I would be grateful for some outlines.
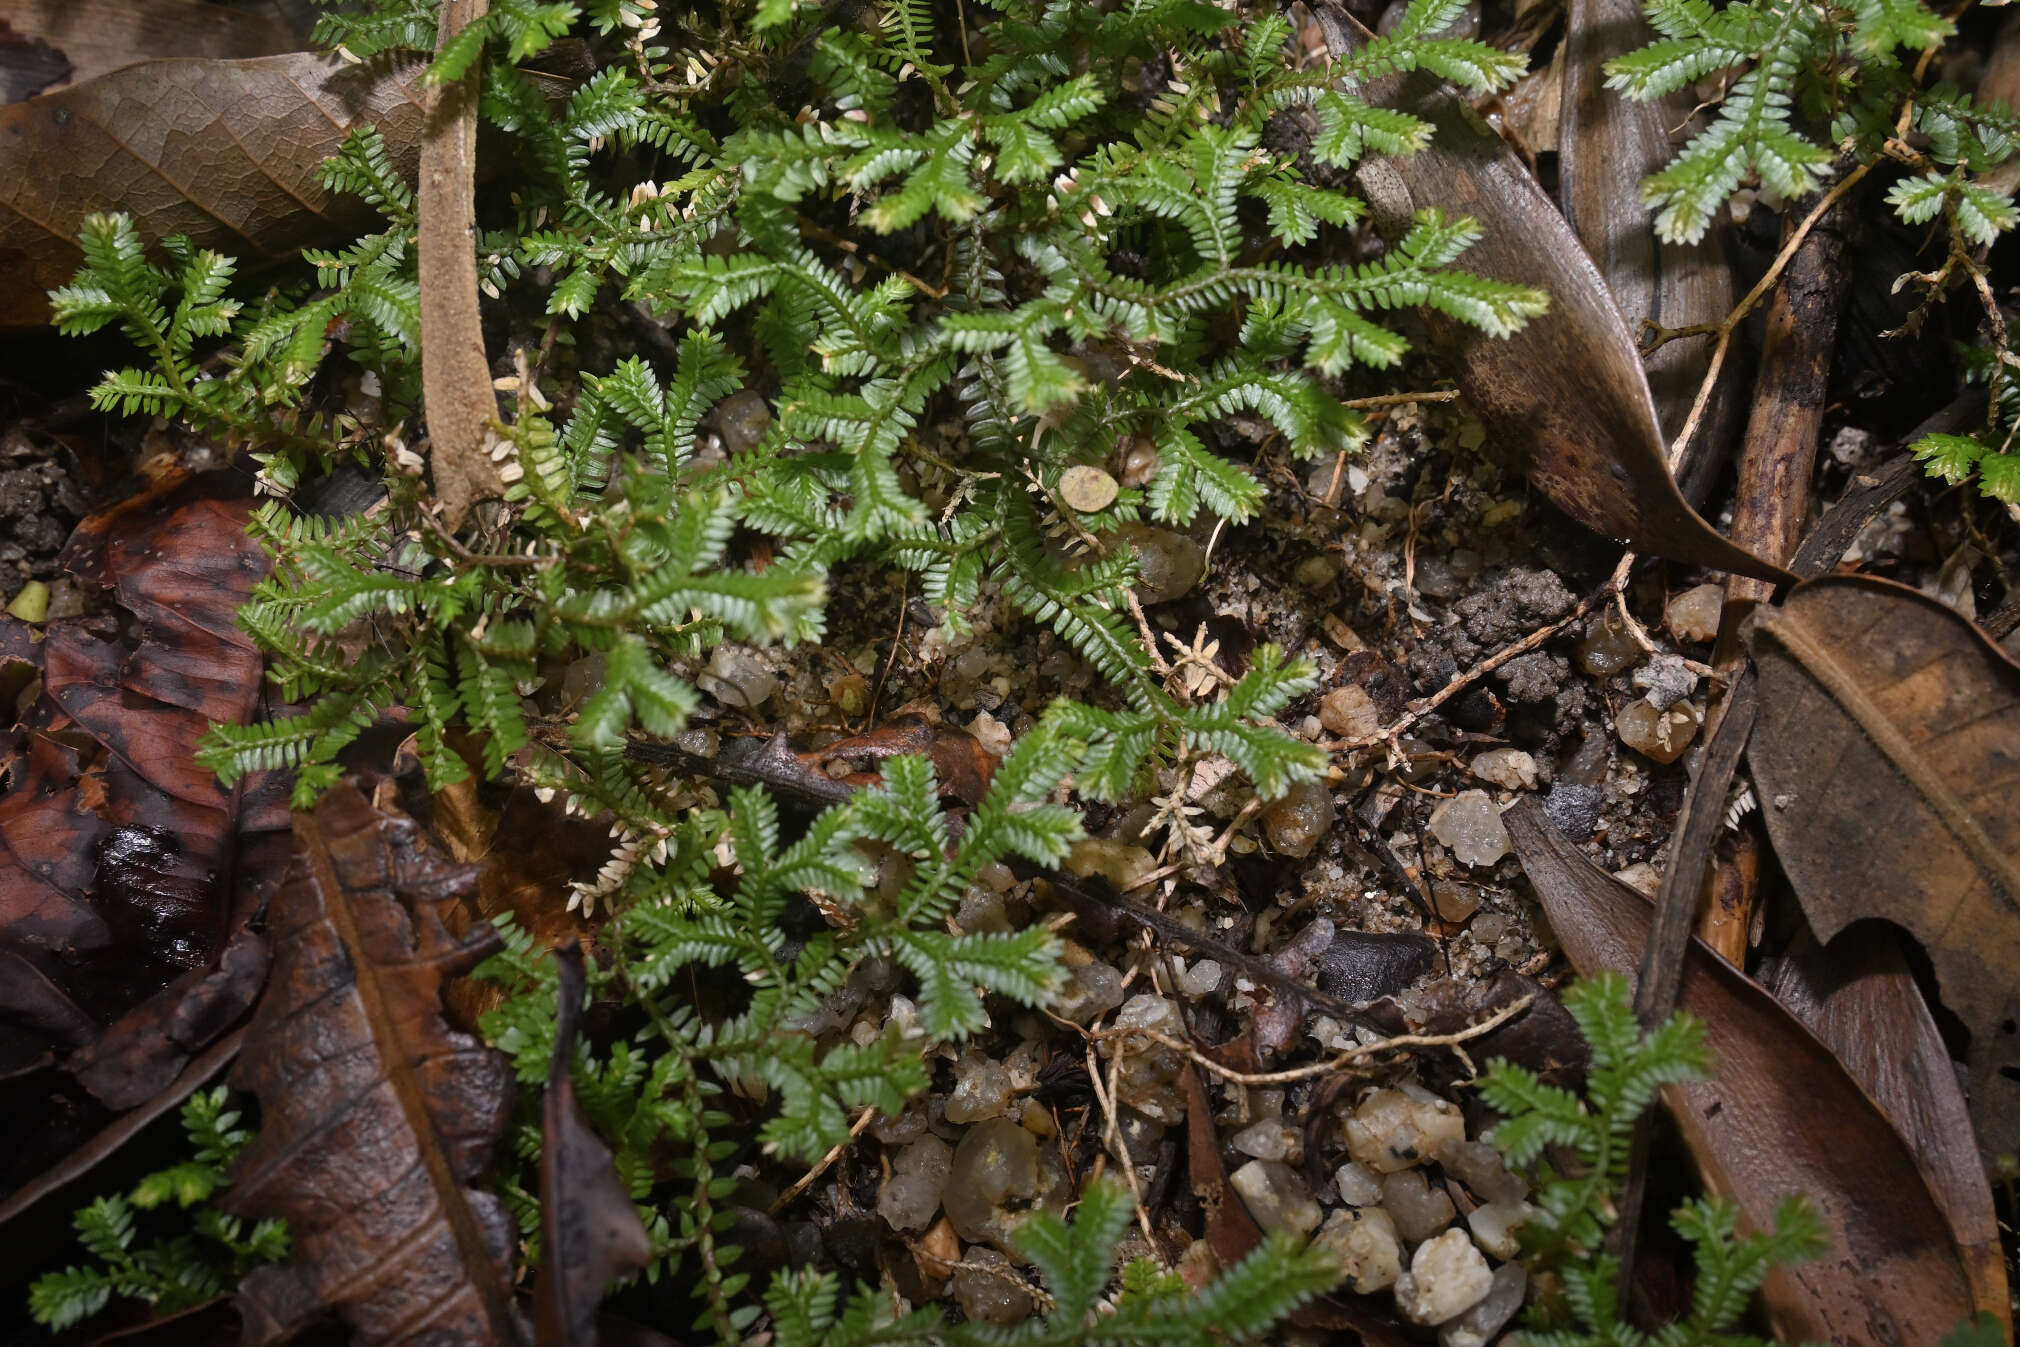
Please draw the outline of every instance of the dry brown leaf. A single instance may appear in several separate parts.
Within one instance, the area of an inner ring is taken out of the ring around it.
[[[611,1152],[594,1131],[576,1098],[570,1069],[585,988],[581,949],[569,944],[553,951],[559,967],[556,1037],[543,1106],[543,1165],[541,1174],[542,1270],[534,1290],[533,1315],[542,1347],[596,1347],[597,1308],[610,1281],[645,1267],[651,1256],[651,1240],[613,1165]]]
[[[1682,145],[1676,133],[1690,126],[1691,98],[1681,96],[1647,102],[1625,100],[1605,87],[1604,64],[1653,37],[1637,0],[1570,0],[1562,57],[1566,67],[1559,149],[1559,197],[1565,217],[1601,272],[1630,331],[1639,334],[1643,319],[1671,329],[1723,321],[1734,302],[1732,279],[1714,231],[1698,244],[1660,241],[1638,191],[1641,179],[1666,165]],[[1710,343],[1700,338],[1669,342],[1643,363],[1665,439],[1676,436],[1684,423],[1710,359]],[[1683,469],[1686,497],[1700,480],[1708,488],[1710,475],[1691,471],[1697,463],[1715,467],[1724,458],[1722,440],[1733,430],[1723,404],[1737,410],[1736,399],[1720,398],[1695,436]]]
[[[305,35],[279,20],[244,9],[203,0],[0,0],[0,24],[17,40],[43,43],[62,63],[67,73],[57,77],[72,87],[135,62],[171,58],[243,59],[298,51],[306,47]]]
[[[1422,118],[1435,128],[1430,146],[1405,159],[1372,158],[1358,177],[1380,221],[1426,206],[1477,219],[1485,234],[1457,264],[1472,273],[1542,289],[1549,295],[1550,311],[1507,338],[1497,338],[1428,311],[1424,321],[1469,402],[1501,442],[1521,453],[1531,482],[1575,521],[1646,553],[1780,583],[1789,575],[1723,538],[1686,504],[1668,470],[1664,443],[1640,356],[1603,277],[1558,211],[1511,148],[1435,77],[1422,73],[1370,83],[1361,96]],[[1341,52],[1367,40],[1367,31],[1335,3],[1318,10],[1329,48]]]
[[[509,1113],[510,1072],[502,1057],[446,1025],[439,1006],[442,979],[473,966],[500,946],[495,928],[480,923],[458,938],[444,922],[474,876],[428,851],[413,820],[374,808],[355,787],[343,783],[325,794],[313,813],[296,815],[297,859],[268,914],[274,973],[246,1037],[232,1083],[259,1096],[261,1130],[234,1164],[225,1206],[236,1216],[285,1218],[292,1239],[289,1259],[251,1273],[238,1290],[247,1347],[280,1342],[324,1308],[336,1310],[362,1347],[426,1343],[433,1347],[508,1347],[527,1338],[509,1291],[515,1224],[497,1197],[469,1186],[486,1165]]]
[[[1708,1190],[1734,1201],[1746,1226],[1770,1226],[1776,1204],[1793,1193],[1806,1194],[1821,1215],[1830,1244],[1820,1259],[1775,1271],[1763,1289],[1771,1320],[1781,1340],[1865,1344],[1934,1344],[1975,1310],[1972,1292],[1949,1227],[1923,1179],[1914,1155],[1889,1121],[1823,1044],[1763,989],[1692,940],[1683,975],[1680,1006],[1703,1023],[1715,1063],[1712,1080],[1668,1087],[1663,1096]],[[1584,977],[1610,968],[1634,980],[1653,916],[1649,900],[1599,869],[1549,824],[1540,804],[1529,796],[1504,815],[1524,867],[1570,961]]]
[[[1761,717],[1748,753],[1771,840],[1813,928],[1825,942],[1862,918],[1882,918],[1902,926],[1925,945],[1946,1005],[1970,1028],[1969,1092],[1980,1148],[1989,1154],[2020,1145],[2020,814],[2020,667],[1953,610],[1906,587],[1869,577],[1830,576],[1799,585],[1780,607],[1759,612],[1751,642],[1760,680]]]
[[[1869,922],[1846,932],[1826,948],[1806,933],[1763,980],[1770,991],[1818,1035],[1894,1122],[1919,1160],[1933,1196],[1949,1222],[1981,1310],[2000,1316],[2007,1311],[2007,1281],[1996,1215],[1986,1171],[1975,1146],[1965,1099],[1947,1048],[1893,934]]]
[[[318,181],[319,165],[355,126],[376,124],[405,172],[411,172],[422,117],[417,67],[354,66],[306,53],[234,61],[162,60],[132,65],[84,84],[0,108],[0,329],[37,326],[49,319],[45,291],[69,282],[80,260],[75,241],[85,215],[101,211],[125,211],[148,241],[178,233],[247,261],[283,256],[366,218],[361,206],[325,192]]]
[[[474,201],[478,108],[482,64],[479,59],[457,83],[436,85],[430,91],[425,134],[420,153],[417,261],[421,300],[422,372],[434,489],[449,528],[459,528],[476,501],[502,496],[505,484],[488,450],[495,441],[496,404],[479,315],[475,250]],[[489,0],[446,0],[440,14],[438,50],[470,23],[484,17]]]

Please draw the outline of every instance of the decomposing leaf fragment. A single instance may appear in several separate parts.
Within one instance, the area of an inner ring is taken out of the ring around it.
[[[1713,1079],[1665,1088],[1664,1099],[1709,1191],[1730,1198],[1757,1229],[1772,1225],[1775,1204],[1791,1193],[1805,1193],[1821,1215],[1831,1244],[1821,1258],[1772,1273],[1762,1293],[1782,1341],[1933,1344],[1974,1311],[1972,1291],[1950,1229],[1922,1177],[1915,1156],[1885,1116],[1822,1043],[1764,990],[1693,940],[1682,977],[1681,1008],[1703,1022],[1716,1065]],[[1533,796],[1520,801],[1504,815],[1536,894],[1573,965],[1583,976],[1610,969],[1635,978],[1653,917],[1649,900],[1599,869],[1552,827]]]
[[[444,921],[475,876],[429,851],[412,819],[374,808],[355,787],[343,783],[296,820],[297,859],[270,908],[273,978],[251,1024],[232,1083],[259,1096],[260,1132],[235,1163],[225,1205],[237,1216],[285,1218],[292,1238],[290,1258],[249,1275],[237,1293],[249,1344],[277,1343],[325,1307],[337,1310],[358,1343],[490,1347],[527,1341],[509,1290],[514,1224],[496,1197],[471,1187],[502,1131],[509,1108],[510,1071],[500,1056],[447,1025],[439,1009],[442,980],[479,962],[500,946],[495,929],[483,924],[455,936]]]
[[[1427,311],[1426,324],[1464,393],[1499,442],[1521,454],[1530,479],[1549,499],[1582,525],[1651,554],[1780,583],[1789,575],[1723,538],[1685,503],[1669,471],[1657,415],[1638,351],[1604,279],[1573,231],[1512,149],[1435,76],[1420,72],[1373,82],[1359,95],[1423,119],[1435,128],[1431,143],[1407,158],[1378,159],[1381,176],[1400,185],[1407,200],[1377,207],[1378,214],[1427,206],[1478,220],[1484,236],[1464,253],[1464,269],[1495,280],[1518,283],[1548,292],[1550,310],[1513,334],[1498,338]],[[1367,40],[1368,32],[1338,5],[1326,4],[1317,11],[1330,49],[1341,52]]]
[[[80,260],[76,239],[84,217],[94,212],[124,211],[148,241],[175,234],[245,259],[281,257],[357,221],[363,208],[322,189],[318,168],[355,126],[376,125],[408,174],[421,137],[418,66],[350,65],[306,52],[230,61],[171,59],[134,64],[81,84],[0,108],[0,329],[38,326],[49,319],[45,291],[69,282]]]
[[[1760,678],[1761,718],[1748,753],[1770,838],[1812,926],[1825,942],[1863,917],[1890,920],[1920,939],[1927,951],[1945,1003],[1970,1028],[1969,1092],[1980,1148],[1991,1154],[2020,1144],[2020,877],[2020,813],[2012,805],[2020,784],[2020,667],[1954,611],[1910,589],[1871,577],[1829,576],[1799,585],[1781,606],[1758,613],[1751,642]]]
[[[303,50],[306,35],[280,20],[248,9],[201,0],[0,0],[0,22],[12,33],[8,48],[19,42],[43,43],[62,63],[65,71],[56,77],[74,86],[139,61],[170,58],[244,59]]]
[[[570,1069],[585,988],[580,947],[568,944],[555,950],[559,973],[555,1045],[543,1106],[543,1161],[540,1186],[543,1266],[534,1291],[533,1316],[543,1347],[596,1347],[598,1306],[607,1285],[616,1277],[644,1268],[651,1256],[651,1240],[613,1165],[611,1152],[593,1129],[576,1098]]]

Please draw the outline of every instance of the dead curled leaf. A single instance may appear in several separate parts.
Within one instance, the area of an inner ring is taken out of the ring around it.
[[[1422,118],[1435,128],[1430,145],[1407,158],[1373,160],[1373,172],[1402,189],[1400,200],[1374,202],[1378,219],[1427,205],[1478,220],[1484,233],[1458,263],[1469,272],[1539,288],[1549,295],[1550,311],[1504,339],[1426,311],[1425,322],[1466,397],[1499,442],[1519,452],[1535,486],[1578,523],[1647,553],[1780,583],[1789,575],[1723,538],[1686,504],[1670,474],[1658,420],[1640,357],[1607,284],[1569,226],[1512,149],[1439,79],[1424,72],[1372,82],[1360,96]],[[1335,3],[1317,9],[1329,49],[1343,52],[1368,39],[1368,32]]]
[[[439,1004],[443,978],[468,969],[498,948],[496,929],[481,924],[456,937],[444,921],[475,876],[431,853],[412,819],[375,809],[355,787],[343,783],[296,820],[297,860],[270,907],[273,977],[250,1026],[232,1083],[259,1096],[261,1129],[234,1165],[225,1206],[236,1216],[285,1218],[293,1241],[289,1260],[254,1271],[238,1289],[246,1346],[277,1343],[326,1307],[337,1311],[363,1346],[428,1343],[432,1347],[495,1347],[529,1340],[510,1294],[514,1223],[498,1198],[469,1186],[485,1166],[508,1117],[511,1075],[502,1057],[445,1024]]]
[[[247,261],[283,256],[369,217],[358,204],[322,189],[318,168],[355,126],[377,125],[404,173],[411,173],[422,115],[417,66],[349,65],[313,54],[296,53],[239,60],[160,60],[131,65],[81,84],[0,108],[0,324],[0,329],[38,326],[49,319],[45,290],[68,283],[79,262],[76,239],[84,217],[96,211],[125,211],[149,241],[178,233]]]
[[[651,1240],[613,1165],[611,1152],[594,1130],[577,1101],[570,1069],[585,988],[581,949],[571,943],[553,951],[560,970],[555,1044],[543,1106],[543,1164],[541,1176],[542,1270],[534,1290],[533,1317],[542,1347],[596,1347],[597,1309],[607,1285],[617,1277],[644,1268],[651,1257]]]
[[[1781,606],[1757,613],[1751,644],[1760,679],[1761,720],[1748,751],[1768,832],[1809,922],[1824,942],[1863,918],[1893,921],[1923,942],[1947,1004],[1970,1028],[1969,1092],[1980,1148],[1989,1154],[2020,1145],[2020,877],[2020,680],[2020,667],[1953,610],[1904,586],[1866,576],[1829,576],[1799,585]]]
[[[1776,1271],[1763,1289],[1771,1320],[1781,1340],[1867,1344],[1933,1344],[1974,1311],[1972,1292],[1952,1232],[1901,1135],[1825,1046],[1762,988],[1692,941],[1683,976],[1680,1006],[1703,1023],[1715,1060],[1714,1079],[1666,1088],[1664,1098],[1707,1189],[1737,1203],[1744,1223],[1765,1228],[1781,1198],[1805,1193],[1819,1211],[1831,1243],[1822,1258]],[[1649,900],[1600,870],[1551,826],[1535,798],[1525,798],[1503,814],[1525,870],[1566,953],[1581,976],[1612,969],[1634,979],[1652,920]]]

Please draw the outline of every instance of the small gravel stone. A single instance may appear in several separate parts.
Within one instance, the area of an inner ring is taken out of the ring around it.
[[[1649,704],[1665,710],[1695,691],[1699,677],[1680,656],[1659,655],[1633,673],[1631,682]]]
[[[761,394],[747,388],[734,393],[718,404],[714,412],[715,427],[725,453],[733,454],[747,449],[760,442],[767,434],[773,419],[771,409]]]
[[[1492,865],[1510,852],[1512,843],[1499,811],[1485,791],[1476,789],[1461,792],[1454,798],[1443,801],[1432,813],[1428,826],[1433,836],[1451,850],[1454,857],[1468,866]]]
[[[1357,1294],[1370,1294],[1393,1287],[1401,1271],[1401,1246],[1393,1219],[1380,1207],[1334,1211],[1314,1239],[1315,1245],[1333,1250],[1344,1268],[1348,1287]]]
[[[1342,1201],[1352,1206],[1372,1206],[1379,1203],[1381,1195],[1381,1178],[1359,1162],[1350,1162],[1338,1168],[1335,1178],[1337,1190]]]
[[[1529,1203],[1517,1200],[1490,1202],[1475,1208],[1467,1217],[1467,1223],[1478,1246],[1493,1258],[1504,1260],[1513,1258],[1521,1251],[1517,1232],[1519,1227],[1538,1213],[1538,1209]]]
[[[1362,686],[1351,684],[1329,690],[1321,699],[1318,714],[1322,725],[1329,733],[1345,738],[1360,738],[1375,735],[1381,730],[1381,715],[1372,697]]]
[[[1195,962],[1183,971],[1177,979],[1180,989],[1194,999],[1204,998],[1212,994],[1220,985],[1225,975],[1223,967],[1217,960],[1202,959]]]
[[[956,1084],[947,1101],[945,1115],[947,1121],[956,1124],[968,1124],[1002,1116],[1007,1108],[1011,1091],[1010,1074],[1002,1065],[978,1053],[963,1055],[958,1067]]]
[[[1658,896],[1662,878],[1661,869],[1647,862],[1638,862],[1615,873],[1614,877],[1652,900]]]
[[[1382,1206],[1394,1219],[1397,1231],[1406,1242],[1415,1245],[1429,1239],[1450,1225],[1456,1213],[1454,1204],[1441,1189],[1431,1187],[1422,1169],[1409,1169],[1386,1175],[1382,1185]]]
[[[1280,1120],[1270,1119],[1257,1122],[1235,1133],[1229,1143],[1240,1153],[1259,1160],[1272,1161],[1284,1161],[1289,1153],[1289,1135]]]
[[[1002,1244],[1013,1231],[1021,1218],[1003,1209],[1008,1198],[1029,1198],[1037,1193],[1039,1185],[1037,1142],[1030,1132],[1007,1119],[999,1118],[977,1124],[966,1132],[955,1149],[942,1198],[947,1216],[962,1239],[971,1243]]]
[[[1672,635],[1681,642],[1707,643],[1713,641],[1718,634],[1724,599],[1724,589],[1721,585],[1708,583],[1680,593],[1671,599],[1665,608],[1665,622]]]
[[[1309,854],[1332,826],[1335,809],[1331,795],[1321,781],[1304,781],[1291,786],[1284,796],[1265,808],[1261,819],[1271,849],[1280,855],[1292,858],[1301,858]]]
[[[1107,471],[1091,465],[1076,465],[1067,469],[1059,479],[1060,498],[1072,509],[1085,514],[1106,509],[1118,496],[1118,483]]]
[[[1437,1159],[1449,1176],[1456,1179],[1484,1203],[1520,1201],[1528,1192],[1527,1184],[1508,1170],[1499,1152],[1486,1141],[1461,1139],[1442,1143],[1437,1153]]]
[[[954,921],[963,934],[1006,933],[1012,929],[1003,895],[987,889],[971,887],[964,896],[954,915]]]
[[[1076,1023],[1086,1024],[1122,1004],[1124,998],[1123,975],[1112,966],[1101,963],[1089,963],[1074,969],[1053,1009],[1059,1015]]]
[[[1101,877],[1119,892],[1128,890],[1155,868],[1155,860],[1145,848],[1107,839],[1087,838],[1075,843],[1063,865],[1067,872],[1079,878]]]
[[[1183,534],[1138,524],[1124,526],[1118,533],[1135,546],[1139,569],[1136,590],[1141,601],[1147,605],[1162,603],[1183,596],[1197,584],[1204,571],[1204,551],[1198,542]]]
[[[1494,785],[1510,790],[1533,790],[1538,782],[1536,758],[1524,751],[1511,748],[1498,748],[1481,753],[1472,760],[1471,769],[1475,776]]]
[[[928,1133],[903,1148],[893,1162],[890,1176],[884,1180],[878,1195],[877,1212],[894,1230],[907,1231],[924,1229],[938,1212],[951,1169],[952,1152],[945,1142]]]
[[[1229,1181],[1259,1225],[1267,1232],[1279,1231],[1296,1236],[1308,1235],[1321,1225],[1322,1211],[1307,1189],[1301,1177],[1285,1163],[1252,1159],[1233,1173]]]
[[[1119,1036],[1102,1043],[1103,1056],[1121,1055],[1117,1086],[1121,1101],[1153,1120],[1170,1125],[1181,1121],[1185,1113],[1185,1097],[1179,1083],[1186,1061],[1169,1047],[1148,1039]],[[1123,1003],[1114,1022],[1117,1029],[1138,1028],[1150,1029],[1174,1040],[1184,1041],[1185,1029],[1175,1002],[1151,993],[1141,993]]]
[[[954,1298],[968,1321],[1007,1327],[1020,1324],[1031,1315],[1034,1305],[1009,1259],[993,1248],[977,1247],[967,1251],[952,1277]]]
[[[1375,1173],[1387,1174],[1414,1167],[1435,1154],[1447,1141],[1464,1140],[1465,1122],[1457,1106],[1412,1083],[1396,1088],[1376,1089],[1366,1097],[1346,1124],[1346,1139],[1351,1158]]]
[[[1693,708],[1685,702],[1659,711],[1646,701],[1638,700],[1626,705],[1615,718],[1615,730],[1622,743],[1658,763],[1671,763],[1681,756],[1694,738],[1698,728],[1698,720]]]
[[[1577,661],[1582,671],[1594,677],[1607,678],[1624,671],[1640,661],[1645,653],[1629,631],[1609,615],[1596,623],[1577,649]]]
[[[720,645],[713,653],[708,668],[696,677],[697,684],[724,706],[741,709],[755,709],[768,700],[780,687],[779,681],[755,656]]]
[[[1527,1292],[1527,1271],[1520,1263],[1507,1263],[1494,1270],[1489,1291],[1484,1298],[1458,1316],[1444,1323],[1439,1330],[1439,1347],[1484,1347],[1496,1337],[1522,1307]]]
[[[1398,1306],[1405,1318],[1422,1325],[1440,1325],[1456,1317],[1483,1300],[1492,1288],[1493,1276],[1486,1259],[1462,1230],[1451,1229],[1417,1247],[1408,1270],[1397,1279],[1395,1290]]]

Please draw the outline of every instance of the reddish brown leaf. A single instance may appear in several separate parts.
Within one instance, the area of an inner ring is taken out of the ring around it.
[[[1707,1189],[1737,1203],[1744,1222],[1761,1229],[1772,1223],[1774,1206],[1792,1193],[1807,1194],[1822,1218],[1831,1243],[1822,1258],[1775,1272],[1763,1289],[1771,1319],[1783,1341],[1933,1344],[1974,1311],[1972,1292],[1950,1230],[1923,1179],[1914,1155],[1885,1116],[1822,1043],[1762,988],[1693,941],[1682,980],[1681,1007],[1704,1023],[1715,1061],[1715,1079],[1668,1088],[1663,1096]],[[1610,968],[1634,979],[1653,916],[1648,899],[1601,871],[1550,826],[1538,802],[1528,797],[1504,814],[1525,869],[1565,951],[1582,976]]]
[[[1996,1216],[1985,1167],[1978,1156],[1964,1095],[1943,1040],[1893,934],[1870,922],[1847,931],[1826,948],[1807,935],[1774,967],[1764,984],[1826,1044],[1894,1122],[1920,1162],[1932,1194],[1950,1224],[1981,1310],[2003,1316],[2007,1302],[2007,1282]]]
[[[41,43],[61,62],[64,70],[55,77],[73,86],[128,65],[150,59],[180,58],[243,59],[302,50],[305,36],[284,23],[246,9],[199,0],[0,0],[0,22],[19,41]]]
[[[251,1274],[238,1290],[248,1345],[280,1342],[308,1318],[328,1307],[349,1325],[356,1343],[484,1347],[527,1340],[509,1293],[514,1224],[498,1199],[468,1186],[484,1167],[508,1116],[510,1077],[503,1059],[445,1023],[439,1005],[443,977],[468,969],[498,947],[497,932],[486,924],[454,937],[444,920],[475,876],[431,853],[411,819],[374,809],[357,789],[345,783],[296,820],[297,859],[270,910],[275,973],[251,1025],[232,1083],[259,1096],[261,1131],[234,1165],[226,1206],[236,1215],[285,1218],[293,1241],[290,1259]]]
[[[865,734],[848,737],[797,755],[808,767],[826,776],[831,763],[878,763],[893,756],[914,755],[927,757],[933,764],[941,792],[972,807],[980,803],[998,761],[973,735],[959,727],[913,715],[893,720]],[[851,786],[875,785],[879,779],[876,769],[851,773],[839,779]]]
[[[543,1163],[541,1179],[542,1270],[534,1292],[533,1314],[539,1341],[546,1347],[596,1347],[597,1308],[611,1280],[645,1267],[651,1256],[651,1240],[613,1166],[611,1152],[595,1132],[576,1099],[570,1067],[585,988],[580,947],[569,944],[554,951],[560,972],[555,1046],[543,1106]]]
[[[186,1062],[239,1020],[253,1004],[265,982],[268,965],[267,943],[248,928],[241,928],[212,967],[196,967],[111,1025],[67,1065],[80,1083],[110,1109],[123,1110],[139,1106],[169,1087]]]
[[[1981,1149],[1994,1154],[2020,1142],[2020,860],[2020,667],[1951,609],[1902,586],[1864,576],[1813,579],[1794,590],[1782,606],[1758,613],[1752,643],[1760,678],[1760,722],[1748,751],[1771,840],[1813,928],[1825,942],[1862,917],[1897,922],[1925,944],[1945,1002],[1971,1029],[1969,1099]]]
[[[119,210],[132,216],[144,239],[180,234],[248,261],[283,256],[365,218],[361,206],[325,192],[318,180],[319,165],[355,126],[377,124],[410,175],[420,137],[419,67],[358,66],[301,53],[234,61],[162,60],[132,65],[82,84],[0,108],[0,322],[0,328],[36,326],[48,320],[45,290],[67,283],[79,263],[76,236],[86,214]]]

